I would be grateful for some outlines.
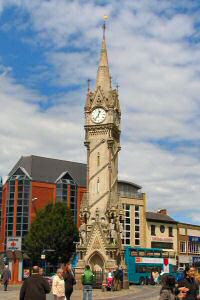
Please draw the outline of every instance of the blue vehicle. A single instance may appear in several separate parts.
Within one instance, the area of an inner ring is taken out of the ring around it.
[[[125,248],[125,261],[127,266],[128,272],[128,277],[129,283],[140,284],[142,285],[152,283],[153,284],[152,276],[153,272],[158,272],[160,274],[168,273],[174,275],[176,278],[176,272],[177,268],[176,265],[175,252],[171,250],[165,250],[157,248],[145,248],[131,247],[129,246]],[[160,282],[161,276],[158,277],[158,283]]]

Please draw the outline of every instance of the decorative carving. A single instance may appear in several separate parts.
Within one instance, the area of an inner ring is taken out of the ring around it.
[[[93,244],[92,249],[100,249],[101,247],[101,245],[98,239],[99,238],[96,238]]]
[[[84,245],[86,243],[87,233],[87,227],[85,223],[82,223],[82,224],[79,229],[80,243],[80,245]]]

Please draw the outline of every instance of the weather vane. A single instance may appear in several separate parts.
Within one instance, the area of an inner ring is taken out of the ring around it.
[[[105,35],[106,25],[106,21],[108,20],[108,16],[106,15],[103,16],[104,21],[103,26],[103,39],[105,39]]]

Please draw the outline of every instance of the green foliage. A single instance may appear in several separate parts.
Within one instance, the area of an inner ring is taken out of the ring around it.
[[[55,264],[60,261],[63,262],[68,262],[72,254],[75,250],[75,245],[73,242],[78,240],[78,231],[76,226],[73,222],[70,211],[66,204],[61,202],[57,202],[56,204],[49,204],[43,209],[38,212],[36,218],[31,225],[30,230],[24,241],[24,246],[25,250],[34,262],[40,261],[42,251],[45,249],[52,249],[56,251],[52,252],[48,252],[44,253],[48,261]]]

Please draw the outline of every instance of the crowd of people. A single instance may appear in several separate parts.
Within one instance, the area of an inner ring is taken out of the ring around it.
[[[169,274],[163,274],[161,280],[161,287],[159,300],[182,300],[180,299],[189,300],[196,300],[200,299],[199,290],[200,282],[200,278],[199,273],[197,273],[194,267],[190,267],[188,265],[185,269],[184,274],[184,278],[177,283],[175,277]]]
[[[33,267],[31,276],[25,279],[20,290],[20,300],[46,300],[46,296],[51,290],[55,300],[69,300],[73,292],[73,288],[76,283],[75,277],[72,269],[70,264],[67,264],[63,269],[59,268],[53,278],[52,285],[52,289],[50,286],[48,282],[43,275],[43,269],[36,266]],[[92,300],[92,291],[94,276],[93,272],[91,270],[89,265],[87,265],[82,275],[83,293],[83,300]]]
[[[45,278],[43,269],[37,266],[33,266],[31,276],[25,279],[20,290],[20,300],[46,300],[46,296],[51,290],[55,300],[69,300],[73,292],[73,288],[76,283],[75,276],[70,264],[68,264],[63,268],[59,268],[53,278],[52,287],[51,287]],[[162,274],[161,279],[161,286],[159,300],[179,300],[183,299],[188,300],[200,300],[200,274],[192,267],[187,266],[185,269],[183,278],[177,282],[174,276],[169,274]],[[124,276],[122,268],[120,267],[113,271],[110,269],[106,275],[106,286],[108,290],[117,291],[121,289],[123,284],[123,278]],[[83,300],[92,300],[92,292],[94,280],[94,275],[89,265],[86,265],[85,269],[82,275],[81,279],[83,287]],[[7,291],[8,284],[11,277],[11,273],[7,265],[5,266],[1,278],[5,291]],[[154,278],[157,284],[158,274],[155,272],[150,276]]]

